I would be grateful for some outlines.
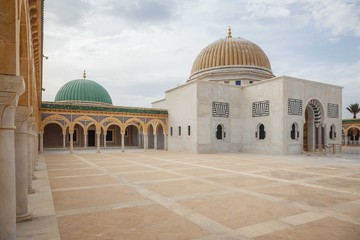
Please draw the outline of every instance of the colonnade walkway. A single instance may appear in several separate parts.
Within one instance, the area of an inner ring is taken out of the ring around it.
[[[193,239],[202,240],[235,239],[302,239],[313,240],[348,239],[360,240],[360,158],[349,158],[338,156],[283,156],[236,153],[237,154],[197,154],[134,150],[125,152],[110,150],[105,150],[100,153],[81,151],[71,154],[59,151],[46,152],[40,156],[35,174],[37,178],[33,183],[36,193],[29,196],[29,207],[34,220],[17,224],[17,239],[61,239],[66,240],[87,239],[132,239],[136,240],[167,239]]]

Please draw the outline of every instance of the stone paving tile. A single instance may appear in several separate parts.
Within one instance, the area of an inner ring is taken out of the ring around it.
[[[107,169],[114,173],[123,173],[140,172],[153,171],[157,171],[152,168],[143,166],[131,165],[131,166],[113,167],[110,168],[105,166]]]
[[[254,240],[305,240],[303,239],[310,240],[360,240],[360,226],[335,219],[331,218],[326,218],[305,224],[304,224],[278,231],[254,238]]]
[[[275,178],[283,179],[288,180],[297,180],[302,179],[319,177],[319,175],[313,174],[296,172],[287,170],[276,170],[278,171],[273,171],[261,173],[259,173],[260,175],[267,176]]]
[[[240,193],[230,193],[225,195],[207,197],[178,202],[184,205],[191,209],[204,215],[220,223],[233,229],[239,228],[270,220],[272,220],[304,212],[301,210],[296,208],[285,206],[281,204],[250,196]]]
[[[159,205],[144,206],[121,209],[115,209],[110,211],[106,211],[62,217],[58,217],[58,222],[60,233],[62,239],[80,240],[85,239],[89,240],[96,239],[126,239],[147,240],[152,239],[167,240],[171,239],[180,240],[191,239],[201,237],[209,234],[198,226],[163,207]]]
[[[62,170],[57,169],[49,170],[48,173],[49,177],[54,178],[54,177],[71,176],[91,175],[94,174],[99,174],[103,173],[95,168],[89,167],[85,168],[79,169],[60,169]]]
[[[143,182],[148,181],[159,180],[168,179],[181,178],[181,176],[177,174],[167,173],[169,172],[158,171],[154,171],[152,172],[132,173],[123,173],[119,174],[120,176],[132,181],[137,182]]]
[[[50,178],[50,185],[52,189],[67,188],[77,187],[88,186],[92,186],[108,184],[112,184],[117,183],[114,179],[109,176],[104,175],[102,176],[90,176],[92,177],[84,176],[65,178]]]
[[[205,168],[193,167],[194,168],[186,169],[181,169],[175,170],[173,171],[183,175],[184,175],[196,177],[203,177],[215,175],[222,174],[229,174],[225,171],[221,171],[221,169],[217,170],[209,169]]]
[[[236,164],[237,165],[231,164],[233,165],[221,166],[217,166],[218,168],[223,169],[235,171],[244,172],[261,171],[267,171],[269,170],[263,167],[259,167],[257,166],[255,167],[254,165]]]
[[[277,181],[269,180],[270,179],[259,178],[247,176],[237,175],[231,175],[227,176],[209,177],[205,178],[211,181],[222,185],[227,186],[242,188],[246,188],[260,185],[263,186],[269,184],[277,183]]]
[[[289,201],[304,204],[315,207],[327,207],[332,206],[353,200],[354,200],[360,197],[358,196],[347,194],[339,193],[327,190],[315,188],[306,187],[298,185],[289,185],[285,186],[275,187],[256,189],[255,191],[288,200]]]
[[[59,211],[72,209],[90,207],[112,204],[143,200],[146,198],[135,191],[125,186],[109,186],[107,187],[95,187],[88,189],[73,190],[63,191],[59,191],[53,192],[53,196],[55,208],[56,211]]]
[[[327,187],[329,187],[343,189],[358,192],[360,193],[360,178],[359,180],[355,180],[342,178],[328,178],[324,179],[315,181],[310,181],[307,183],[311,184],[315,184]]]
[[[324,166],[319,166],[305,167],[300,169],[305,172],[314,173],[327,174],[332,176],[336,175],[340,175],[341,173],[348,172],[353,172],[354,170],[355,169],[343,168],[326,165]],[[299,168],[298,170],[300,170]]]
[[[81,168],[85,168],[89,167],[89,165],[82,163],[75,163],[73,164],[47,164],[47,168],[48,170],[63,169],[72,169]]]
[[[197,180],[176,180],[178,181],[165,182],[155,183],[151,183],[146,185],[146,188],[152,191],[160,194],[167,197],[171,197],[175,196],[192,194],[208,192],[213,192],[222,190],[223,189],[219,187],[214,185],[204,183]]]

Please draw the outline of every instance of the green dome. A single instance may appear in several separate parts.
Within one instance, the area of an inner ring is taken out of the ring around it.
[[[96,102],[100,103],[113,104],[110,96],[106,89],[96,82],[91,80],[83,79],[77,79],[71,81],[67,83],[62,87],[60,89],[56,94],[55,101],[71,101],[92,102]]]

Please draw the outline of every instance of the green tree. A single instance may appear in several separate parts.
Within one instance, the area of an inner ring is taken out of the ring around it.
[[[346,108],[349,112],[353,114],[353,118],[356,119],[356,114],[360,112],[360,107],[358,103],[354,103],[356,104],[351,104]]]

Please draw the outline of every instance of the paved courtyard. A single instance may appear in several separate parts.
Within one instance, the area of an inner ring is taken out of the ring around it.
[[[89,240],[132,239],[136,240],[165,239],[196,239],[200,240],[237,239],[254,239],[258,240],[283,239],[307,240],[360,239],[360,161],[359,157],[349,158],[314,156],[280,156],[249,154],[193,154],[158,151],[143,152],[139,151],[124,152],[110,151],[102,153],[94,153],[90,151],[80,151],[75,154],[54,151],[40,155],[34,185],[36,193],[29,195],[30,209],[33,214],[33,221],[17,224],[18,239],[56,239],[69,240],[84,239]]]

